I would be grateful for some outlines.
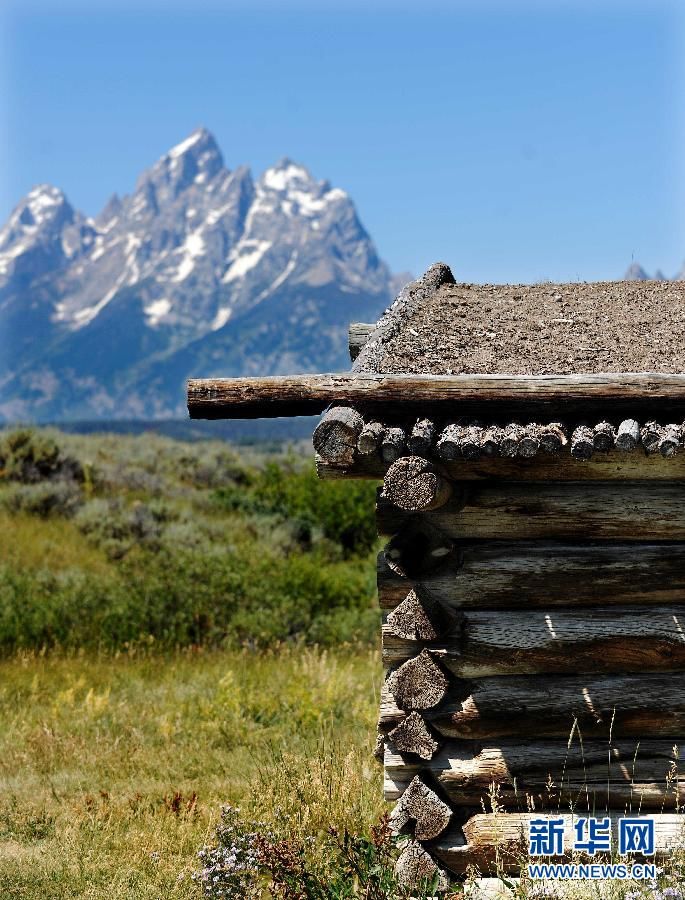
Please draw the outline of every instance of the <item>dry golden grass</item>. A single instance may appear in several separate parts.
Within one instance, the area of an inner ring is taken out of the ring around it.
[[[358,826],[374,821],[383,809],[380,768],[373,767],[370,742],[374,731],[380,665],[376,654],[368,651],[285,650],[259,654],[244,652],[180,653],[176,655],[55,658],[25,655],[0,663],[0,898],[183,898],[200,897],[192,878],[198,848],[211,839],[221,803],[239,804],[246,814],[281,827],[286,820],[291,834],[316,834],[330,824]]]

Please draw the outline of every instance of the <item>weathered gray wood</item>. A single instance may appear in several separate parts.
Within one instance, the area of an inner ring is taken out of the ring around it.
[[[386,686],[399,708],[406,710],[425,710],[436,706],[446,697],[449,684],[448,679],[428,650],[422,650],[416,655],[406,659],[400,666],[390,673],[386,681]]]
[[[657,422],[651,421],[646,423],[641,430],[641,443],[646,453],[648,454],[657,453],[661,439],[663,435],[663,429]]]
[[[567,676],[513,676],[453,681],[446,700],[437,708],[425,711],[424,717],[430,727],[446,737],[469,739],[531,736],[557,738],[569,737],[576,722],[585,739],[592,737],[607,739],[610,733],[615,740],[637,737],[679,739],[685,730],[685,672],[667,674]],[[380,728],[386,733],[396,727],[406,716],[385,686],[381,690]]]
[[[444,461],[457,459],[461,453],[460,447],[462,438],[465,431],[465,425],[460,423],[452,423],[444,428],[437,439],[436,448],[436,453],[439,458]]]
[[[625,419],[620,424],[617,433],[615,444],[618,449],[622,451],[632,451],[640,444],[640,430],[639,423],[634,419]]]
[[[459,455],[466,460],[477,460],[481,454],[483,435],[483,429],[481,423],[477,422],[472,422],[466,426],[459,440]]]
[[[541,445],[543,450],[548,453],[557,453],[565,447],[568,441],[568,431],[565,425],[559,422],[552,422],[543,427],[541,435]]]
[[[414,823],[413,834],[417,840],[430,840],[439,836],[448,827],[452,814],[450,807],[440,799],[434,791],[430,788],[418,776],[413,779],[397,802],[390,817],[389,823],[392,830],[397,834],[404,832]]]
[[[388,738],[396,752],[415,755],[423,760],[430,760],[438,750],[440,744],[431,733],[419,712],[413,711],[393,729],[388,733]],[[411,774],[409,778],[418,773],[418,769]]]
[[[442,863],[448,871],[459,876],[464,875],[470,867],[476,867],[483,874],[493,874],[500,872],[519,875],[521,870],[521,860],[527,857],[527,844],[530,820],[540,816],[534,812],[524,813],[479,813],[469,819],[462,828],[450,828],[430,848],[430,853]],[[665,859],[677,848],[683,845],[683,821],[681,815],[674,813],[654,814],[656,855],[650,861]],[[563,813],[565,821],[564,848],[571,849],[573,835],[573,825],[577,818],[569,813]],[[612,823],[613,847],[617,846],[618,820],[623,813],[609,813]],[[640,857],[636,854],[631,859]]]
[[[417,528],[430,517],[430,524],[454,540],[568,539],[627,541],[685,541],[685,493],[680,485],[666,482],[634,483],[628,486],[617,481],[587,485],[580,483],[469,483],[456,490],[448,503],[428,514],[415,513],[414,524]],[[407,515],[384,499],[379,493],[377,504],[377,523],[380,534],[393,535],[407,522]]]
[[[430,783],[438,785],[445,796],[458,806],[487,807],[492,784],[498,787],[498,802],[508,811],[529,809],[532,798],[536,809],[557,809],[596,810],[599,815],[604,809],[617,808],[654,810],[676,808],[685,789],[685,774],[679,771],[685,761],[685,747],[670,740],[582,741],[577,734],[573,741],[529,740],[488,742],[448,741],[427,759],[421,759],[395,744],[389,734],[384,756],[386,800],[395,800],[416,775],[420,775]]]
[[[418,890],[430,887],[442,891],[449,889],[449,878],[425,848],[417,840],[409,840],[402,849],[395,863],[395,874],[400,885]]]
[[[348,407],[336,407],[327,411],[314,430],[313,441],[315,451],[321,458],[334,465],[350,465],[354,458],[358,438],[364,424],[363,417],[355,410]]]
[[[386,427],[383,432],[381,440],[381,457],[383,461],[388,464],[392,464],[406,453],[406,437],[404,429],[400,427]]]
[[[436,466],[427,460],[417,456],[404,456],[394,462],[390,467],[384,477],[384,494],[391,503],[406,511],[428,511],[444,505],[451,497],[452,489],[450,481],[443,476]]]
[[[190,379],[188,383],[188,407],[191,418],[250,418],[318,414],[332,404],[348,404],[388,409],[393,404],[396,410],[422,406],[424,415],[432,416],[425,406],[453,408],[454,404],[475,404],[481,407],[489,402],[537,406],[555,404],[568,410],[578,403],[615,401],[653,403],[685,403],[685,375],[654,373],[615,373],[592,375],[456,375],[448,376],[355,373],[212,379]]]
[[[479,481],[488,480],[511,481],[547,481],[658,480],[685,481],[685,452],[666,459],[659,453],[647,456],[640,447],[630,452],[615,449],[604,453],[596,453],[587,461],[574,459],[566,447],[557,454],[541,453],[529,460],[520,456],[510,459],[486,455],[485,444],[480,460],[466,460],[462,458],[439,462],[445,473],[452,481]],[[355,478],[380,479],[388,468],[377,456],[367,457],[357,457],[349,467],[330,466],[321,461],[318,466],[319,477],[326,479]]]
[[[523,458],[530,459],[535,457],[541,449],[541,438],[543,431],[542,427],[534,423],[525,425],[523,434],[518,445],[518,451],[517,455]]]
[[[593,429],[593,439],[594,449],[601,452],[606,452],[610,450],[614,447],[616,438],[616,432],[612,424],[606,421],[603,421],[596,424]]]
[[[357,440],[357,450],[363,456],[368,456],[379,451],[385,427],[381,422],[375,421],[371,421],[364,424]]]
[[[662,457],[669,459],[673,457],[679,452],[683,445],[683,430],[681,426],[674,424],[670,424],[665,426],[658,444],[658,449]]]
[[[433,641],[450,632],[454,626],[456,617],[440,603],[426,595],[420,599],[413,590],[387,616],[386,626],[390,633],[396,637],[414,641]]]
[[[383,661],[386,666],[408,666],[426,646],[445,668],[460,678],[547,673],[589,674],[594,673],[664,672],[685,669],[685,606],[656,606],[645,608],[611,606],[580,609],[544,608],[537,610],[469,610],[461,613],[458,625],[447,637],[430,641],[409,640],[396,635],[388,625],[383,627]]]
[[[445,537],[439,530],[423,523],[415,525],[411,520],[393,535],[384,550],[384,557],[391,570],[397,574],[410,578],[420,578],[446,564],[455,551],[454,543]]]
[[[382,550],[377,559],[377,574],[380,604],[383,608],[391,609],[402,603],[413,588],[422,603],[427,600],[460,610],[519,609],[621,605],[685,604],[685,544],[572,544],[521,541],[517,542],[490,542],[462,545],[447,557],[444,565],[413,580],[399,575],[391,570]]]
[[[491,425],[484,430],[482,441],[482,455],[489,458],[501,456],[501,444],[503,431],[499,426]]]
[[[520,423],[513,422],[506,426],[503,430],[500,448],[501,455],[506,458],[510,459],[515,458],[518,454],[520,443],[524,436],[525,431]]]
[[[593,429],[586,425],[579,425],[573,432],[571,439],[571,454],[575,459],[582,460],[588,460],[592,457],[594,450],[594,434]]]
[[[359,354],[373,332],[376,328],[376,323],[350,323],[348,330],[348,344],[350,357],[353,362],[359,355]]]
[[[436,438],[436,429],[434,423],[429,419],[424,418],[416,421],[407,440],[407,447],[410,454],[420,456],[427,458],[431,455]]]

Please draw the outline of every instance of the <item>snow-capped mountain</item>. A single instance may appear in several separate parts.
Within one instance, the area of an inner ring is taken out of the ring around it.
[[[113,196],[99,215],[91,219],[73,209],[60,189],[47,185],[36,186],[19,204],[0,233],[0,416],[8,420],[156,417],[184,414],[184,380],[190,376],[319,371],[347,368],[346,329],[350,319],[376,319],[397,291],[398,281],[380,259],[347,193],[313,177],[304,167],[284,158],[255,181],[246,166],[228,171],[212,134],[201,128],[172,149],[141,175],[131,196]]]

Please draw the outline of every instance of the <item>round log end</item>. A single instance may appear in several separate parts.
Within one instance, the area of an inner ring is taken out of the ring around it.
[[[399,459],[391,465],[384,479],[384,494],[393,504],[404,510],[411,512],[433,510],[445,504],[452,493],[451,483],[429,461],[417,456],[408,456]]]

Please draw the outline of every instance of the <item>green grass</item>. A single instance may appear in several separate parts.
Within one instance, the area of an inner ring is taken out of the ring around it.
[[[22,654],[0,663],[0,898],[117,898],[199,898],[199,889],[191,879],[199,847],[211,841],[222,803],[238,804],[244,812],[293,837],[321,834],[329,824],[359,829],[375,821],[383,809],[380,769],[371,758],[381,664],[375,651],[357,650],[280,649],[260,652],[226,650],[120,654],[115,656]]]

